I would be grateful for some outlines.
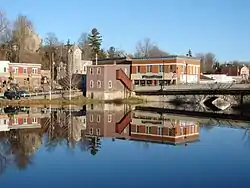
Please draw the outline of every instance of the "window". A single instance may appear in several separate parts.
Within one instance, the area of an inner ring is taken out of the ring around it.
[[[18,68],[16,67],[13,68],[14,72],[14,73],[18,73]]]
[[[101,88],[101,81],[99,79],[97,82],[97,87],[100,88]]]
[[[152,127],[148,126],[146,128],[146,134],[151,134],[151,128]]]
[[[33,116],[32,123],[37,123],[37,119],[38,118],[34,117]]]
[[[99,66],[97,69],[97,74],[101,74],[101,68]]]
[[[140,73],[140,66],[135,67],[137,68],[137,71],[135,72]]]
[[[32,68],[32,73],[35,74],[37,73],[37,68]]]
[[[89,133],[91,135],[93,135],[93,128],[90,128]]]
[[[152,65],[147,65],[147,72],[152,72]]]
[[[126,69],[125,67],[124,72],[127,76],[128,72],[127,67]]]
[[[184,135],[184,131],[183,127],[180,127],[180,135]]]
[[[89,69],[91,76],[93,73],[93,69],[91,68]]]
[[[97,128],[96,131],[96,135],[99,136],[100,134],[100,128]]]
[[[194,130],[196,134],[198,131],[198,127],[199,126],[195,125],[195,130]]]
[[[7,124],[7,120],[5,118],[3,122],[5,122],[2,124],[6,125]]]
[[[27,118],[24,118],[23,120],[23,124],[27,124]]]
[[[27,68],[24,68],[23,70],[23,74],[24,72],[26,75],[27,71]]]
[[[18,120],[19,119],[15,118],[13,124],[18,124]]]
[[[94,105],[92,103],[90,107],[91,109],[92,111],[94,109]]]
[[[99,123],[101,119],[101,116],[99,114],[97,117],[97,122]]]
[[[4,72],[7,72],[7,68],[5,66],[4,68]]]
[[[94,118],[92,114],[90,117],[90,122],[94,122],[93,121]]]
[[[139,85],[139,80],[134,80],[134,85]]]
[[[140,133],[140,126],[137,125],[136,128],[136,133]]]
[[[158,127],[157,132],[158,135],[162,135],[162,132],[163,128],[162,127]]]
[[[191,128],[191,132],[192,134],[195,133],[195,127],[193,125]]]
[[[112,122],[112,115],[110,113],[108,116],[108,122]]]
[[[199,67],[196,67],[196,74],[199,74]]]
[[[164,66],[163,65],[159,65],[159,72],[164,72]]]
[[[170,72],[174,71],[173,70],[173,65],[170,65]]]
[[[90,88],[94,88],[94,84],[93,80],[90,80]]]
[[[112,88],[112,81],[109,81],[108,83],[108,87],[111,88]]]

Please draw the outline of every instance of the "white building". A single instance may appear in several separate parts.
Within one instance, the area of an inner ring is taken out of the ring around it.
[[[73,45],[69,50],[68,60],[69,64],[69,70],[71,67],[71,73],[74,74],[86,74],[87,68],[87,66],[92,65],[92,61],[82,60],[82,51],[77,45]]]

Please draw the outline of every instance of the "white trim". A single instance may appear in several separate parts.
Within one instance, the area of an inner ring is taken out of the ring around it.
[[[97,88],[101,88],[102,86],[102,82],[99,80],[97,80]]]
[[[90,80],[90,88],[94,88],[94,81],[92,80]]]
[[[191,136],[199,135],[199,133],[195,133],[189,134],[178,136],[171,136],[163,135],[151,134],[141,133],[131,132],[131,134],[138,135],[153,136],[157,137],[161,136],[159,137],[172,138],[180,138],[184,137]]]
[[[101,73],[101,67],[97,67],[97,75],[100,75]]]
[[[113,85],[112,86],[112,81],[110,81],[112,80],[108,81],[108,88],[111,89]]]
[[[109,114],[108,117],[108,121],[109,123],[112,122],[112,114]]]
[[[41,68],[41,64],[26,63],[14,63],[10,62],[9,65],[11,66],[24,67],[28,67]]]
[[[99,123],[101,120],[101,116],[99,115],[97,115],[97,122]]]

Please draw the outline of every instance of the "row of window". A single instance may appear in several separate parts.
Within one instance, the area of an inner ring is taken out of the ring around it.
[[[198,126],[196,125],[194,126],[190,126],[186,128],[186,130],[185,132],[183,127],[180,128],[180,134],[181,136],[184,135],[196,133],[198,132]],[[168,130],[167,134],[164,135],[168,136],[175,136],[175,129],[169,129],[171,128],[167,129]],[[146,132],[144,133],[148,134],[152,134],[152,127],[150,126],[146,126]],[[158,127],[157,130],[157,135],[163,135],[163,127]],[[138,126],[140,125],[136,126],[136,133],[143,133],[140,130],[140,126]]]
[[[37,118],[35,117],[32,118],[32,123],[37,123]],[[18,124],[18,118],[14,118],[13,124]],[[28,123],[27,118],[23,118],[23,124],[27,124]],[[3,122],[6,123],[8,122]]]
[[[98,80],[97,81],[97,88],[102,88],[102,81]],[[90,80],[90,88],[94,88],[95,86],[94,81],[92,80]],[[112,88],[112,81],[108,81],[108,87],[111,88]]]
[[[146,72],[153,72],[153,65],[147,65],[146,68]],[[164,65],[158,65],[158,72],[164,72]],[[169,65],[166,66],[165,64],[165,67],[169,67],[171,69],[168,71],[173,71],[174,70],[176,66],[174,65],[167,66]],[[136,66],[136,72],[139,73],[141,72],[141,66]]]
[[[146,132],[144,133],[148,134],[152,134],[152,127],[150,126],[146,126]],[[163,127],[158,127],[157,130],[157,135],[163,135]],[[141,133],[140,130],[140,126],[137,125],[136,128],[136,133]]]
[[[108,116],[108,121],[109,123],[112,122],[112,116],[110,113]],[[101,120],[101,116],[99,115],[97,115],[96,123],[97,121],[99,123]],[[94,122],[94,116],[93,113],[90,117],[90,122]]]
[[[99,67],[97,67],[97,73],[98,75],[101,74],[101,68]],[[89,71],[92,76],[94,73],[93,68],[90,68]]]
[[[100,128],[97,128],[96,130],[96,134],[94,135],[99,136],[100,136]],[[89,134],[92,135],[94,134],[94,129],[92,128],[89,129]]]
[[[191,74],[198,74],[199,72],[199,68],[194,66],[183,65],[182,67],[181,65],[181,72],[187,72],[188,69],[190,73]],[[175,71],[176,67],[176,65],[158,65],[158,72],[164,72],[164,66],[166,70],[167,68],[166,72],[170,72]],[[146,68],[146,72],[153,72],[153,65],[147,65]],[[140,73],[142,72],[141,70],[141,66],[136,66],[136,73]]]
[[[38,72],[38,68],[32,68],[32,74],[37,74]],[[13,73],[20,73],[18,71],[18,67],[13,67]],[[23,68],[23,73],[26,74],[28,73],[27,68]],[[8,70],[5,68],[4,71],[5,72]]]

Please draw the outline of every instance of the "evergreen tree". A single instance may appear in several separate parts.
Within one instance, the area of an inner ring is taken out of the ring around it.
[[[102,36],[100,34],[96,28],[93,28],[91,32],[92,33],[88,35],[88,38],[89,44],[91,48],[92,54],[92,58],[95,58],[96,54],[99,55],[101,51]]]
[[[190,49],[189,50],[187,54],[185,54],[189,57],[192,57],[192,53]]]

